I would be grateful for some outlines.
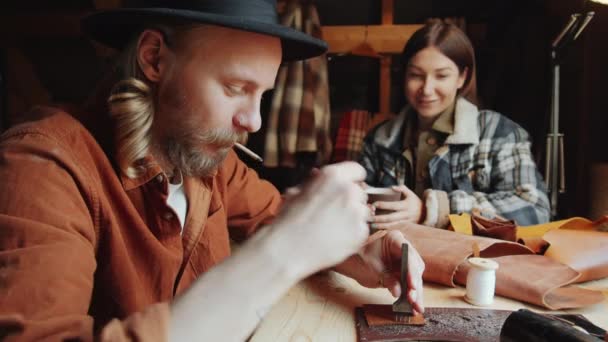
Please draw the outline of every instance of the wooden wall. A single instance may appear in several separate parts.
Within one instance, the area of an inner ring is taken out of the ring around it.
[[[534,142],[533,149],[539,163],[543,163],[544,141],[548,127],[550,84],[549,44],[573,12],[596,10],[596,16],[563,62],[561,96],[562,130],[566,136],[567,180],[568,192],[560,197],[560,212],[562,216],[587,215],[590,193],[588,177],[591,163],[608,162],[608,153],[604,148],[604,132],[608,127],[606,89],[604,85],[608,70],[604,63],[608,56],[605,40],[608,33],[608,7],[593,4],[583,0],[429,0],[391,1],[394,10],[390,19],[383,10],[381,0],[317,0],[317,4],[323,26],[334,27],[325,31],[331,37],[339,37],[340,26],[348,25],[361,27],[388,24],[388,18],[395,25],[419,25],[430,17],[462,17],[466,19],[468,33],[476,47],[479,91],[485,107],[497,110],[521,124],[530,132]],[[33,103],[77,102],[83,99],[110,62],[112,52],[88,41],[79,31],[78,20],[84,13],[101,8],[112,8],[120,5],[121,0],[79,1],[75,0],[31,1],[4,0],[0,6],[0,64],[3,82],[0,91],[1,125],[5,127],[11,124],[11,115],[17,115]],[[342,113],[350,108],[359,108],[377,112],[384,106],[379,86],[386,76],[378,59],[330,54],[329,66],[332,113],[335,125]],[[281,188],[298,183],[308,172],[308,166],[295,170],[258,170]],[[388,68],[389,94],[388,111],[398,111],[396,75],[402,72],[396,62]],[[251,137],[254,148],[260,151],[263,131]],[[394,58],[395,51],[386,51],[387,58]]]

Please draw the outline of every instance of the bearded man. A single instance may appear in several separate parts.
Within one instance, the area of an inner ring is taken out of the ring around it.
[[[332,267],[371,287],[386,286],[397,296],[400,290],[395,273],[383,276],[389,263],[399,260],[401,244],[407,242],[397,231],[364,246],[368,234],[366,196],[358,184],[366,177],[363,169],[352,162],[323,168],[284,202],[275,188],[244,165],[231,148],[261,127],[260,104],[263,93],[272,88],[281,62],[308,58],[326,52],[326,43],[278,24],[274,0],[165,0],[133,5],[127,8],[95,13],[84,19],[83,28],[92,38],[122,51],[117,66],[82,109],[36,107],[27,116],[28,120],[4,133],[0,143],[0,337],[10,340],[210,340],[243,340],[251,333],[269,307],[299,280],[319,270]],[[412,250],[410,270],[410,301],[422,312],[422,261]],[[230,252],[230,240],[248,240],[232,257]]]

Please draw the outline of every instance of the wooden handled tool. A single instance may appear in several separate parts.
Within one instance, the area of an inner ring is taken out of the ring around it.
[[[408,244],[402,244],[402,248],[401,269],[400,277],[401,293],[399,298],[393,303],[392,308],[395,315],[395,321],[405,323],[409,322],[410,319],[414,314],[412,306],[408,299],[408,289],[409,289],[407,281],[409,271],[408,268]]]

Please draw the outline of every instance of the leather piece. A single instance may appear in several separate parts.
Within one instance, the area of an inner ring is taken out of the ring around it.
[[[366,304],[363,307],[364,314],[368,325],[371,326],[398,325],[425,325],[425,318],[422,314],[416,313],[415,315],[408,317],[406,321],[401,322],[395,321],[395,314],[392,309],[391,305]]]
[[[573,307],[582,307],[601,302],[604,298],[602,292],[575,287],[563,287],[576,281],[580,273],[567,266],[540,255],[514,255],[491,258],[500,265],[496,275],[496,294],[556,310]],[[466,277],[470,267],[468,263],[464,263],[459,266],[455,276],[456,283],[466,286]]]
[[[480,247],[480,256],[486,258],[493,258],[501,265],[497,271],[496,294],[506,297],[542,306],[553,310],[582,307],[601,302],[605,298],[601,292],[576,287],[570,288],[562,288],[580,279],[580,273],[561,263],[544,256],[535,255],[532,250],[522,245],[511,242],[462,234],[408,223],[402,230],[405,236],[418,251],[426,265],[423,275],[423,280],[454,287],[456,282],[462,285],[466,285],[466,275],[468,271],[466,260],[472,253],[472,246],[475,241]]]
[[[516,241],[516,228],[515,221],[512,220],[508,220],[498,217],[490,219],[474,213],[471,216],[472,229],[473,235],[488,237],[508,241]]]
[[[517,228],[517,238],[541,237],[551,230],[559,229],[582,230],[601,230],[608,222],[608,214],[595,221],[591,221],[585,218],[579,217],[574,217],[563,220],[550,222],[531,226],[523,226]]]
[[[457,308],[425,308],[426,324],[421,326],[405,325],[384,325],[370,326],[367,322],[364,308],[355,308],[355,314],[356,328],[359,341],[417,341],[421,340],[430,341],[498,341],[502,325],[511,312],[507,310]]]
[[[526,246],[532,250],[536,254],[540,255],[544,255],[549,245],[543,238],[539,237],[528,237],[526,238],[519,238],[517,242]]]
[[[472,255],[472,249],[473,243],[477,243],[481,252],[480,257],[487,257],[522,254],[533,254],[533,251],[526,247],[516,243],[505,241],[461,234],[449,231],[408,223],[402,231],[405,236],[413,245],[417,250],[423,259],[426,265],[423,276],[424,280],[453,287],[457,286],[453,281],[455,273],[459,265],[465,262],[468,257]]]
[[[534,253],[544,255],[565,264],[583,274],[576,281],[582,282],[608,277],[608,254],[604,252],[608,247],[608,233],[605,228],[608,221],[608,214],[595,221],[591,221],[584,218],[578,217],[531,226],[516,227],[517,241],[529,247]],[[450,215],[451,229],[460,233],[471,235],[477,235],[491,237],[496,234],[496,238],[511,240],[511,236],[503,236],[502,229],[509,229],[509,221],[499,218],[487,219],[477,214],[462,214],[458,215]],[[498,229],[496,233],[489,230]]]
[[[544,255],[569,266],[575,270],[581,273],[581,275],[576,282],[583,282],[608,277],[608,232],[576,230],[561,229],[549,231],[542,238],[550,244]]]

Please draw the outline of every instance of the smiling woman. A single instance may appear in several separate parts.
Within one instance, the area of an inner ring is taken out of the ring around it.
[[[391,214],[373,216],[373,228],[391,228],[407,222],[423,223],[429,226],[445,227],[448,223],[448,214],[467,212],[476,209],[490,216],[499,215],[514,220],[522,226],[547,221],[549,206],[543,182],[531,155],[527,132],[517,124],[496,112],[478,109],[476,103],[475,54],[471,43],[465,34],[455,25],[433,21],[415,32],[404,48],[401,60],[404,70],[404,94],[408,103],[397,117],[372,129],[365,139],[360,161],[367,171],[367,183],[372,186],[392,187],[402,193],[402,200],[394,202],[378,202],[373,205],[379,209],[393,210]]]
[[[405,91],[408,102],[418,113],[419,125],[422,130],[428,130],[440,115],[444,112],[453,109],[457,93],[463,86],[469,72],[468,67],[465,67],[461,72],[459,66],[446,56],[438,49],[434,47],[428,47],[418,52],[411,60],[406,67],[405,86]]]

